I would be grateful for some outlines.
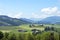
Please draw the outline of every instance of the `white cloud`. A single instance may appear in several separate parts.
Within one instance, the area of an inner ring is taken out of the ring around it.
[[[41,11],[41,14],[32,13],[32,16],[35,18],[41,18],[41,19],[51,16],[60,16],[60,9],[59,11],[58,7],[47,7],[49,8],[45,8],[41,9],[40,13]]]
[[[51,15],[41,14],[41,15],[34,13],[32,13],[32,18],[38,18],[43,19],[50,16],[54,16],[52,15]]]
[[[34,13],[32,13],[32,17],[35,18],[40,18],[40,16],[38,14]]]
[[[16,13],[14,16],[14,18],[21,18],[23,13]]]
[[[56,7],[47,7],[49,8],[45,8],[41,9],[41,12],[47,14],[54,14],[58,12],[58,8]]]
[[[47,18],[48,16],[60,16],[60,10],[58,9],[58,7],[48,7],[48,8],[43,8],[43,9],[41,9],[41,13],[42,13],[42,15],[46,15]],[[44,17],[45,17],[45,16]]]
[[[8,12],[0,11],[0,15],[4,15],[14,18],[21,18],[23,14],[22,12],[15,12],[17,13],[13,12]]]
[[[14,13],[16,14],[13,13],[9,14],[11,13],[7,14],[7,15],[14,18],[21,18],[23,14],[22,12],[18,13]]]
[[[59,11],[58,7],[47,7],[49,8],[44,8],[40,10],[40,14],[36,13],[32,13],[32,15],[28,16],[30,15],[24,14],[21,12],[7,12],[6,14],[5,9],[3,12],[2,10],[4,9],[0,9],[0,15],[5,15],[15,18],[21,18],[22,17],[27,18],[31,18],[29,17],[34,18],[41,18],[41,19],[51,16],[60,16],[60,9]]]

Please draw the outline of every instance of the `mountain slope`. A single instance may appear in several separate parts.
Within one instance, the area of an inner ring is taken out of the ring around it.
[[[21,20],[28,23],[34,23],[34,21],[30,19],[22,18],[19,19]]]
[[[44,23],[49,24],[47,23],[51,24],[53,23],[56,24],[60,24],[60,16],[51,16],[53,17],[48,17],[40,21],[37,22],[40,23]]]
[[[24,21],[20,19],[14,18],[9,17],[4,15],[0,15],[0,26],[17,26],[21,24],[27,24],[31,22],[28,22],[24,20]]]

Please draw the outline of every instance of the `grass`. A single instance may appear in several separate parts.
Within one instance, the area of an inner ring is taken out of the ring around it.
[[[37,26],[35,27],[30,28],[29,25],[31,24],[23,24],[25,25],[15,26],[0,26],[0,31],[5,32],[19,32],[17,30],[21,29],[26,30],[28,30],[29,33],[32,29],[37,29],[42,31],[42,29],[43,31],[45,26],[51,26],[56,27],[59,32],[60,30],[60,25],[57,24],[53,25],[49,24],[45,24],[44,27],[39,26],[40,27],[36,27],[39,25],[38,24],[34,24]]]
[[[30,29],[29,25],[21,25],[20,28],[22,29],[29,30],[29,31],[33,29],[44,30],[44,27],[31,27]]]
[[[0,26],[0,31],[5,32],[9,32],[15,30],[19,29],[18,28],[18,26]]]
[[[56,28],[60,28],[60,25],[58,24],[53,25],[51,24],[45,24],[45,26],[56,27]]]

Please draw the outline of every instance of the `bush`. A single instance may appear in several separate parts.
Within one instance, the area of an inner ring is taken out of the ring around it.
[[[27,39],[30,40],[34,40],[36,38],[30,33],[28,33]]]
[[[20,33],[19,36],[19,40],[27,40],[27,33]]]
[[[0,30],[0,38],[1,40],[4,36],[4,35]]]
[[[59,34],[59,40],[60,40],[60,32]]]
[[[50,32],[43,32],[41,35],[41,40],[48,40],[49,38]]]
[[[54,33],[54,38],[55,40],[59,40],[59,33],[55,32]]]
[[[55,32],[44,32],[42,35],[41,39],[44,40],[59,40],[59,34]]]
[[[5,32],[4,35],[4,39],[8,40],[9,33]]]
[[[15,34],[11,34],[8,36],[8,40],[17,40],[17,38]]]
[[[48,32],[44,32],[40,34],[34,35],[31,33],[24,33],[26,32],[18,33],[4,33],[4,35],[1,31],[0,34],[0,39],[5,40],[60,40],[59,37],[60,37],[59,33],[50,31],[46,31]]]
[[[41,34],[37,34],[39,35],[36,35],[36,40],[41,40]]]

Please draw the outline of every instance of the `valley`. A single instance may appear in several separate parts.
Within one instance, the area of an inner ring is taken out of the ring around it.
[[[12,17],[9,17],[4,15],[0,15],[0,34],[1,35],[0,38],[1,40],[48,40],[49,39],[50,40],[51,39],[51,35],[53,37],[52,40],[54,39],[59,40],[59,37],[60,37],[60,17],[57,17],[57,21],[56,18],[53,17],[49,17],[39,21],[35,21],[30,19],[26,19],[26,18],[20,18],[19,20],[18,18],[12,18]],[[56,17],[56,16],[55,16]],[[58,22],[57,22],[58,21]]]
[[[43,24],[43,26],[42,26],[39,24],[32,24],[35,26],[30,27],[31,24],[22,24],[24,25],[16,26],[0,26],[0,31],[6,32],[10,32],[15,31],[13,32],[18,32],[18,30],[28,30],[26,31],[31,32],[32,29],[35,29],[43,31],[45,28],[46,27],[52,27],[57,28],[58,32],[60,29],[60,25],[56,24],[55,25],[49,24]]]

